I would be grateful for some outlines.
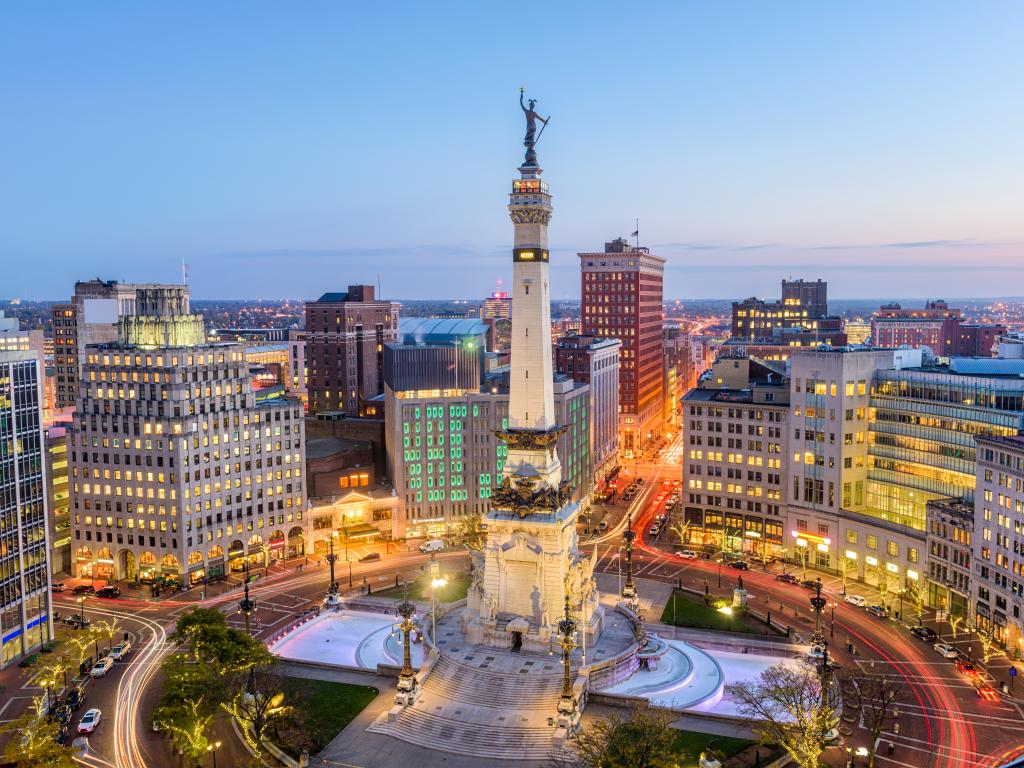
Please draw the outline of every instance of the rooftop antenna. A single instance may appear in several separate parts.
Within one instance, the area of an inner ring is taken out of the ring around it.
[[[379,301],[382,297],[381,288],[381,277],[379,272],[377,278],[377,297]]]
[[[183,257],[182,258],[181,264],[182,280],[183,284],[188,285],[188,266]]]

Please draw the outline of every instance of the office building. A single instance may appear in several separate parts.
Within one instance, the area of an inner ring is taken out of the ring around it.
[[[619,354],[621,343],[618,339],[603,338],[592,336],[565,336],[558,340],[555,351],[555,364],[556,372],[589,386],[590,398],[590,429],[591,437],[590,450],[595,481],[600,481],[618,466],[619,443],[618,424]]]
[[[0,667],[7,667],[53,638],[49,582],[50,537],[48,528],[45,447],[42,426],[42,399],[41,364],[34,350],[0,351],[0,479],[5,490],[0,496],[0,582],[4,588],[0,592]]]
[[[315,301],[305,302],[305,344],[309,413],[340,411],[357,416],[366,415],[368,401],[383,392],[383,344],[396,340],[398,324],[399,303],[376,299],[373,286],[353,285],[345,292],[325,293]]]
[[[632,246],[622,237],[606,244],[603,252],[579,253],[582,275],[582,334],[620,340],[619,411],[620,450],[625,457],[632,457],[661,437],[664,411],[663,352],[663,282],[665,259],[652,254],[644,247]]]
[[[841,319],[828,316],[827,299],[827,283],[823,281],[783,280],[780,300],[767,301],[753,297],[732,304],[731,337],[738,341],[755,342],[775,339],[778,344],[780,336],[785,336],[790,346],[797,346],[796,340],[802,341],[801,346],[811,346],[805,342],[815,339],[819,343],[841,344],[836,335],[842,332]]]
[[[847,320],[843,322],[843,330],[847,337],[847,343],[851,345],[867,345],[871,340],[871,322],[862,320]]]
[[[512,299],[506,291],[501,290],[500,280],[497,290],[484,300],[480,310],[480,318],[491,327],[492,346],[491,351],[502,352],[509,352],[511,345],[511,333]]]
[[[786,548],[784,474],[789,432],[789,385],[783,369],[748,358],[719,359],[682,401],[683,429],[687,439],[683,456],[683,546],[777,556]]]
[[[88,345],[117,341],[119,318],[137,312],[140,291],[157,290],[166,298],[172,299],[181,306],[183,315],[188,315],[189,288],[184,285],[133,284],[96,279],[76,282],[74,295],[69,303],[54,304],[51,311],[53,329],[55,386],[55,405],[58,410],[74,407],[77,396],[80,371],[83,363],[80,355]]]
[[[898,303],[884,304],[873,316],[871,322],[873,344],[878,347],[895,348],[906,345],[912,348],[929,347],[934,354],[944,356],[954,354],[954,340],[962,315],[961,309],[950,308],[944,300],[927,301],[923,309],[905,309]]]
[[[959,499],[935,499],[927,503],[927,542],[928,554],[927,587],[924,605],[946,613],[951,616],[965,618],[971,615],[974,520],[974,506]]]
[[[1019,657],[1024,653],[1024,437],[1019,436],[979,437],[977,441],[977,459],[973,549],[976,605],[971,613],[979,631],[990,636],[1012,654]]]
[[[72,538],[70,512],[68,469],[68,441],[67,436],[69,423],[59,421],[52,423],[44,423],[48,500],[48,516],[50,535],[50,548],[51,574],[72,574],[71,560]]]
[[[306,494],[304,484],[304,421],[300,404],[280,397],[258,402],[241,344],[206,344],[201,315],[182,314],[188,307],[171,291],[155,288],[141,295],[134,314],[120,316],[118,340],[85,347],[73,429],[68,436],[74,576],[104,580],[160,581],[196,583],[242,567],[245,560],[260,564],[304,551]]]

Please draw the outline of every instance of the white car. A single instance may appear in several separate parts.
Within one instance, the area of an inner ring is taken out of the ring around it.
[[[933,645],[934,650],[947,659],[954,659],[958,658],[958,652],[954,646],[946,643],[937,643]]]
[[[100,709],[94,708],[87,711],[77,726],[77,731],[79,734],[86,733],[93,733],[100,722],[102,714]]]
[[[131,643],[126,641],[109,649],[108,653],[108,657],[117,660],[121,660],[129,654],[132,648]]]
[[[845,597],[845,601],[859,607],[864,607],[866,604],[866,600],[863,596],[851,594],[847,594]]]
[[[694,560],[698,558],[697,552],[690,550],[682,550],[676,553],[681,557],[685,559],[690,559]]]
[[[439,552],[445,549],[445,545],[443,541],[434,539],[436,540],[429,540],[423,543],[419,546],[419,550],[423,553]]]
[[[110,656],[99,659],[90,670],[90,676],[96,678],[102,677],[114,666],[114,660]]]

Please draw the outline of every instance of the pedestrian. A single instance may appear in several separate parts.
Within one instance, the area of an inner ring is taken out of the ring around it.
[[[895,751],[895,747],[893,742],[889,741],[887,751],[888,756],[894,756]]]

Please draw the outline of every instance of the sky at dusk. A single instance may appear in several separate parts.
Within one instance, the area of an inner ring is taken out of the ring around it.
[[[519,85],[553,118],[537,148],[556,206],[550,229],[554,297],[579,297],[577,253],[640,227],[640,242],[667,258],[666,297],[776,296],[781,277],[826,278],[833,297],[1023,295],[1024,280],[1024,4],[922,2],[384,3],[244,2],[7,3],[0,12],[0,135],[4,157],[0,179],[0,298],[61,299],[71,294],[75,279],[179,281],[181,260],[188,261],[195,298],[308,298],[358,282],[380,283],[387,298],[480,297],[511,276],[512,228],[504,206],[523,153]]]

